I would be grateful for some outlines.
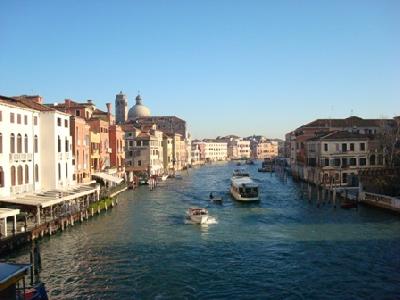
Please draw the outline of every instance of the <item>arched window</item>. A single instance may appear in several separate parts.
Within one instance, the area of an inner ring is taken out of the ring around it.
[[[22,166],[18,166],[17,171],[18,185],[24,184],[23,183],[23,170]]]
[[[10,136],[10,153],[15,153],[15,135],[12,133]]]
[[[29,169],[28,165],[25,165],[25,184],[28,184],[29,182]]]
[[[4,168],[0,167],[0,187],[4,187],[4,174],[3,169]]]
[[[34,152],[37,153],[38,153],[38,138],[36,134],[34,137]]]
[[[17,137],[17,153],[22,153],[22,138],[21,134],[18,134]]]
[[[24,141],[24,147],[25,153],[28,153],[28,138],[27,134],[25,134]]]
[[[59,162],[58,165],[58,180],[61,180],[61,166]]]
[[[37,163],[35,166],[35,182],[38,182],[39,180],[39,169]]]
[[[0,153],[4,152],[2,150],[2,143],[3,145],[2,140],[2,133],[0,133]]]
[[[58,138],[58,152],[61,152],[61,139],[59,135]]]
[[[11,185],[14,186],[16,185],[16,170],[15,166],[12,166],[11,169]]]
[[[65,152],[68,152],[69,150],[69,145],[68,138],[65,138]]]

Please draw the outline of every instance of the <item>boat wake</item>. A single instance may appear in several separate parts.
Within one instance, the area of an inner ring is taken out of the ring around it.
[[[197,223],[192,221],[190,218],[185,218],[184,223],[187,224],[193,224],[202,226],[206,226],[211,225],[218,224],[218,222],[216,218],[214,217],[208,217],[208,219],[206,223],[200,224]]]

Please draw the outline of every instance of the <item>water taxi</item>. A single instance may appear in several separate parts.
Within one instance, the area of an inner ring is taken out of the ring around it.
[[[242,168],[238,168],[240,169],[235,169],[233,172],[233,177],[250,177],[250,174]]]
[[[208,210],[205,208],[189,208],[187,212],[187,218],[191,220],[193,223],[200,224],[207,224],[208,220]]]
[[[233,176],[231,179],[231,184],[230,191],[232,195],[236,200],[241,201],[258,201],[259,199],[259,189],[258,184],[253,181],[250,177],[246,176]]]

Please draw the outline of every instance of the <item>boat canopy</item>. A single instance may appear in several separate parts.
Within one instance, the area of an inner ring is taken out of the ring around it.
[[[248,177],[240,177],[238,178],[232,178],[232,184],[238,187],[239,187],[258,188],[258,184],[257,184],[252,180]]]
[[[23,277],[30,268],[30,264],[22,264],[4,263],[0,263],[0,291],[4,290],[11,285],[14,284],[23,278]]]

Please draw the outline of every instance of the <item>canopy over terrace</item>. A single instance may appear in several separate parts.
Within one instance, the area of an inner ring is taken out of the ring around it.
[[[96,177],[101,179],[105,181],[110,183],[110,185],[115,185],[120,184],[123,180],[123,179],[109,174],[102,172],[98,172],[100,173],[95,173],[91,175],[94,177]]]
[[[52,206],[62,204],[66,202],[70,202],[79,198],[91,195],[94,196],[96,201],[99,199],[100,188],[98,185],[94,186],[88,185],[77,185],[77,186],[64,190],[52,190],[34,194],[29,194],[14,198],[0,199],[0,202],[13,204],[13,205],[25,207],[33,207],[37,209],[37,223],[40,224],[40,213],[41,209],[50,207],[50,211],[52,215]]]
[[[1,234],[6,237],[7,237],[8,233],[7,228],[7,219],[8,217],[12,217],[14,218],[13,229],[15,233],[16,225],[16,217],[20,212],[20,210],[19,209],[1,208],[0,209],[0,220]]]

